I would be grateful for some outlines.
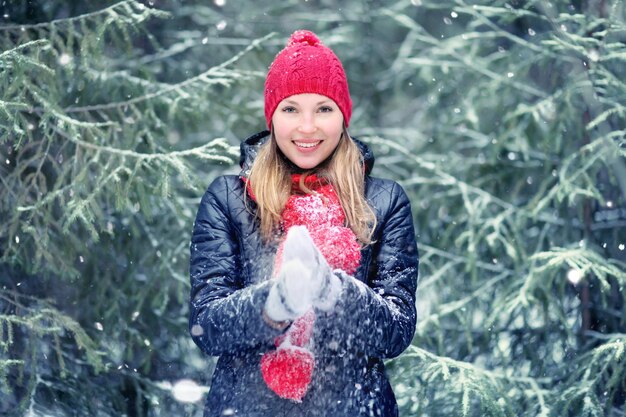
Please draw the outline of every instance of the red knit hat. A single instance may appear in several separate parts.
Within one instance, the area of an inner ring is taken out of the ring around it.
[[[280,101],[292,95],[307,93],[314,93],[326,96],[336,102],[344,117],[344,125],[348,127],[352,111],[352,104],[349,92],[347,79],[341,62],[331,49],[322,44],[314,33],[306,30],[298,30],[293,33],[284,49],[278,53],[269,69],[265,84],[265,115],[268,126],[271,130],[271,123],[272,117]]]

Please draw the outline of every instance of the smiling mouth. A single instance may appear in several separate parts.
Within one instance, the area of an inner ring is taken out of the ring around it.
[[[320,144],[321,142],[321,140],[314,142],[301,142],[295,141],[293,142],[297,147],[301,148],[305,148],[305,149],[309,148],[313,148]]]

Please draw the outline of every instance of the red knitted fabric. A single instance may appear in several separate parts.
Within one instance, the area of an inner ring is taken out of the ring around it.
[[[344,226],[345,214],[341,206],[340,201],[332,185],[325,180],[319,178],[315,175],[309,175],[305,181],[305,186],[312,190],[313,194],[292,194],[289,198],[282,213],[282,227],[285,233],[294,225],[305,225],[309,232],[313,241],[333,269],[340,269],[351,275],[356,271],[360,261],[360,246],[352,230]],[[282,259],[282,244],[278,249],[274,270],[277,271]],[[297,187],[301,176],[297,174],[292,176],[293,186]]]
[[[270,130],[272,117],[280,101],[292,95],[307,93],[316,93],[330,98],[337,104],[343,115],[345,126],[349,126],[352,110],[352,104],[349,92],[347,79],[341,62],[332,50],[323,44],[313,32],[300,30],[293,33],[284,49],[277,54],[269,69],[265,84],[265,114],[267,125]]]
[[[355,273],[360,261],[360,247],[352,230],[344,226],[345,216],[333,186],[311,174],[306,180],[305,185],[313,190],[313,194],[295,194],[291,195],[282,214],[284,235],[293,225],[302,225],[306,226],[315,244],[333,269],[341,269],[350,274]],[[264,354],[261,361],[261,371],[266,384],[280,397],[300,402],[306,393],[310,384],[315,363],[314,356],[310,349],[312,332],[315,320],[315,312],[311,309],[293,322],[288,331],[275,340],[276,350]],[[279,245],[277,253],[274,271],[278,271],[282,261],[283,245]],[[300,177],[293,175],[293,185],[297,188]]]
[[[342,226],[345,221],[345,215],[340,203],[339,199],[331,185],[323,181],[317,180],[316,175],[309,175],[304,185],[315,191],[315,194],[295,194],[291,195],[286,204],[282,214],[282,227],[285,232],[294,225],[307,225],[308,231],[327,225],[333,225]],[[299,179],[299,175],[294,175],[294,184]]]
[[[275,346],[277,347],[288,344],[301,347],[308,344],[312,335],[312,329],[315,319],[315,315],[312,309],[310,310],[293,322],[288,331],[275,339]]]
[[[261,360],[261,368],[264,379],[269,388],[285,399],[291,399],[299,402],[305,395],[311,380],[311,376],[314,368],[314,360],[313,356],[309,351],[290,348],[282,348],[264,354]]]

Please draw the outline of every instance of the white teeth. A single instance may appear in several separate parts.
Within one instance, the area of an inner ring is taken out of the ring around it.
[[[318,142],[311,143],[293,142],[297,145],[296,146],[303,148],[312,148],[316,146],[321,142],[319,140]]]

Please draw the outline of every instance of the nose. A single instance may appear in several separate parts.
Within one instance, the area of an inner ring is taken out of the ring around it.
[[[315,115],[313,114],[303,113],[301,117],[300,123],[298,129],[300,132],[305,133],[312,133],[316,131],[317,127],[316,128]]]

